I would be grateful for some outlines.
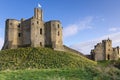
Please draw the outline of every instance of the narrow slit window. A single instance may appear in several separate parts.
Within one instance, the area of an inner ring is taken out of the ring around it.
[[[18,37],[21,37],[21,33],[18,33]]]
[[[40,33],[42,36],[42,28],[40,28]]]
[[[18,28],[20,28],[20,24],[19,23]]]
[[[55,25],[56,24],[53,24],[53,28]]]
[[[13,25],[11,22],[10,25]]]
[[[58,29],[60,27],[58,23]]]
[[[37,21],[37,24],[39,24],[39,21]]]
[[[59,37],[60,33],[58,30],[58,35]]]
[[[110,56],[109,53],[107,57],[108,59],[109,60],[110,60]]]
[[[42,42],[40,42],[40,46],[42,46]]]

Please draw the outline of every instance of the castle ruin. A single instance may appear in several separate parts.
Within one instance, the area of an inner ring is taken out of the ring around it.
[[[62,26],[60,21],[58,20],[53,20],[46,22],[43,21],[43,13],[41,8],[35,8],[34,11],[34,16],[30,18],[25,20],[26,19],[22,19],[19,21],[20,20],[11,19],[7,19],[6,21],[5,34],[5,38],[4,45],[2,49],[15,49],[21,47],[47,47],[45,46],[50,47],[52,47],[54,49],[61,49],[63,48],[62,33]]]
[[[95,45],[93,50],[91,50],[91,56],[90,54],[91,59],[96,61],[107,60],[118,60],[120,57],[120,48],[118,47],[113,48],[112,45],[112,40],[109,39],[109,38],[106,40],[102,40],[102,43],[97,43],[97,45]]]
[[[62,36],[63,38],[62,32],[62,28],[63,30],[61,22],[58,20],[51,20],[47,22],[44,22],[43,19],[43,12],[41,8],[34,8],[34,16],[28,19],[23,19],[23,18],[20,20],[12,19],[8,19],[6,20],[5,29],[5,37],[4,44],[2,48],[2,50],[7,49],[14,49],[26,47],[47,47],[51,48],[55,50],[71,52],[79,54],[83,56],[85,56],[80,52],[70,48],[65,45],[63,45],[63,43]]]
[[[62,36],[63,38],[62,31],[62,26],[60,21],[58,20],[53,20],[46,22],[43,21],[43,12],[41,8],[34,8],[34,16],[28,19],[23,19],[23,18],[20,20],[12,19],[8,19],[6,20],[5,29],[5,37],[4,44],[2,48],[2,50],[7,49],[15,49],[23,47],[49,47],[55,49],[53,50],[67,51],[76,53],[81,55],[84,56],[81,52],[75,50],[70,48],[65,45],[63,45]],[[99,44],[95,45],[93,50],[91,50],[91,55],[89,55],[89,58],[96,61],[105,60],[118,60],[120,57],[120,49],[119,47],[113,48],[112,46],[112,42],[109,38],[108,40],[103,40],[102,43],[97,43]]]

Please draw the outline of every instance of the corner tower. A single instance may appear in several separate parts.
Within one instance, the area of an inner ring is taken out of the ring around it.
[[[58,20],[52,20],[45,23],[45,42],[46,44],[44,45],[48,46],[52,47],[52,48],[57,50],[61,50],[63,46],[62,37],[62,26],[60,21]]]
[[[11,49],[18,48],[18,45],[20,45],[21,37],[20,39],[21,35],[20,32],[21,32],[19,28],[20,24],[20,21],[13,19],[8,19],[7,18],[6,22],[5,26],[6,24],[5,32],[5,36],[4,45],[2,49]]]

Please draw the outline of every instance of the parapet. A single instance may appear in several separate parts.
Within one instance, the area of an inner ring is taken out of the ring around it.
[[[49,20],[51,21],[47,21],[46,23],[53,22],[57,22],[62,23],[58,20]]]
[[[19,22],[21,21],[14,19],[8,19],[5,21],[12,21],[15,22],[13,21],[17,22],[15,21]]]

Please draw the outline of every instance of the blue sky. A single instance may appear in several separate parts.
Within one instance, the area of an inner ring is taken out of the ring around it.
[[[0,0],[0,47],[2,47],[4,39],[4,35],[5,21],[7,18],[11,18],[20,20],[22,18],[31,18],[29,17],[33,16],[33,10],[36,6],[37,8],[37,4],[40,3],[44,12],[44,21],[55,20],[60,20],[62,23],[63,29],[63,33],[64,37],[63,38],[64,44],[80,51],[86,54],[89,54],[90,50],[93,48],[96,43],[101,41],[103,39],[107,39],[109,36],[113,41],[113,47],[116,46],[120,46],[120,0]]]

